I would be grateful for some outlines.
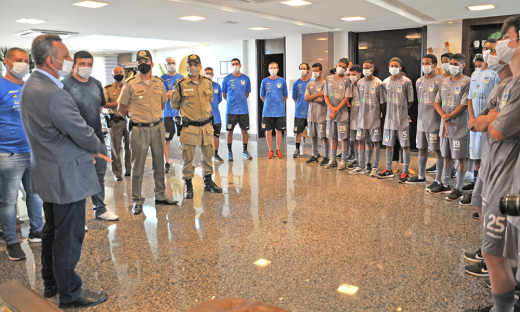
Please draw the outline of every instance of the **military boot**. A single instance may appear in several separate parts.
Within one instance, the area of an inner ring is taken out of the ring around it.
[[[222,189],[215,184],[212,180],[212,175],[205,175],[204,178],[204,191],[209,191],[212,193],[222,193]]]
[[[193,198],[193,189],[192,180],[190,179],[186,179],[185,181],[185,185],[184,198],[189,199]]]

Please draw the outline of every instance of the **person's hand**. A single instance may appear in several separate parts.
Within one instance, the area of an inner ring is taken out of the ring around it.
[[[317,102],[323,102],[324,100],[324,98],[322,97],[318,97],[314,100]]]
[[[93,156],[94,165],[96,162],[95,158],[98,158],[106,161],[107,162],[112,162],[112,160],[106,156],[102,154],[92,154]]]
[[[227,312],[225,311],[234,312],[288,312],[288,311],[270,304],[252,300],[231,298],[225,298],[223,299],[214,299],[203,303],[188,310],[187,312]]]
[[[329,117],[330,120],[334,120],[334,119],[336,115],[337,114],[331,113]]]
[[[445,129],[445,137],[448,137],[449,132],[448,128],[449,128],[448,124],[444,119],[443,122]]]
[[[472,117],[474,118],[470,118],[468,124],[468,126],[469,130],[475,132],[475,128],[474,125],[476,121],[476,118]]]
[[[338,114],[339,110],[337,107],[333,107],[331,111],[336,115]]]
[[[442,119],[446,122],[450,120],[451,118],[450,114],[444,114],[443,116],[442,114]]]
[[[498,117],[499,113],[496,108],[492,108],[494,109],[490,110],[487,116],[488,116],[488,120],[490,124],[491,123]]]

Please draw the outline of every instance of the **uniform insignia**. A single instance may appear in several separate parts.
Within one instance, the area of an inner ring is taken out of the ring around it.
[[[16,93],[14,95],[13,93],[13,98],[17,98],[18,97]]]
[[[216,93],[218,93],[218,89],[215,88],[214,91]]]
[[[459,94],[460,92],[460,87],[456,87],[455,90],[455,94]]]
[[[139,54],[139,56],[146,56],[146,52],[144,51],[140,51]]]
[[[241,84],[244,85],[245,85],[245,80],[241,80]]]
[[[389,136],[385,136],[385,141],[388,142],[389,140]]]
[[[281,88],[281,83],[277,83],[277,87],[280,88]]]
[[[344,88],[344,84],[340,84],[340,89],[343,89]]]
[[[191,55],[190,58],[191,59],[196,59],[196,56],[195,55]]]
[[[371,93],[375,93],[375,89],[373,86],[371,89]]]
[[[107,85],[103,88],[107,89],[112,85]]]
[[[165,80],[160,77],[154,75],[154,77],[162,81],[163,83],[164,81]]]
[[[319,87],[318,88],[318,92],[321,92],[322,88],[321,86]]]
[[[488,81],[489,83],[490,77],[485,77],[484,81],[487,85]]]
[[[397,89],[398,92],[402,92],[402,87],[400,86],[398,86]]]
[[[435,91],[434,90],[434,85],[430,85],[429,90],[431,92]]]

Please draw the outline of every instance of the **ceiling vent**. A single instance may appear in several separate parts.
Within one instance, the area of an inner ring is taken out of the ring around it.
[[[15,33],[14,35],[26,38],[35,38],[41,35],[49,34],[53,34],[58,35],[61,39],[73,36],[79,34],[74,32],[59,31],[47,30],[30,29],[28,30],[22,31],[18,33]]]

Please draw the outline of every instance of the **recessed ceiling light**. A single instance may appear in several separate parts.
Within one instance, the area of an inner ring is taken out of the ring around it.
[[[328,38],[318,38],[315,40],[322,41],[328,40]]]
[[[453,24],[454,22],[453,21],[449,21],[448,24]]]
[[[359,21],[366,20],[366,18],[364,17],[359,16],[356,16],[352,17],[347,17],[341,18],[342,20],[347,21]]]
[[[355,286],[351,285],[343,284],[337,290],[338,292],[343,293],[350,295],[354,295],[358,290],[359,288]]]
[[[99,8],[108,5],[109,3],[94,1],[90,0],[87,0],[79,2],[73,4],[73,5],[88,8]]]
[[[272,262],[268,260],[264,259],[260,259],[256,261],[252,264],[262,267],[265,267],[271,264]]]
[[[471,11],[476,11],[485,10],[494,9],[495,7],[494,5],[490,4],[486,5],[482,5],[472,6],[466,7]]]
[[[309,5],[313,3],[303,0],[289,0],[287,1],[282,1],[281,3],[286,5],[293,6],[300,6]]]
[[[36,19],[26,18],[21,18],[23,19],[16,20],[16,22],[21,23],[34,24],[38,24],[46,22],[45,20]]]
[[[271,28],[265,27],[252,27],[247,29],[254,30],[267,30]]]
[[[182,17],[178,19],[189,21],[198,21],[206,19],[206,17],[198,16],[184,16],[186,17]]]

